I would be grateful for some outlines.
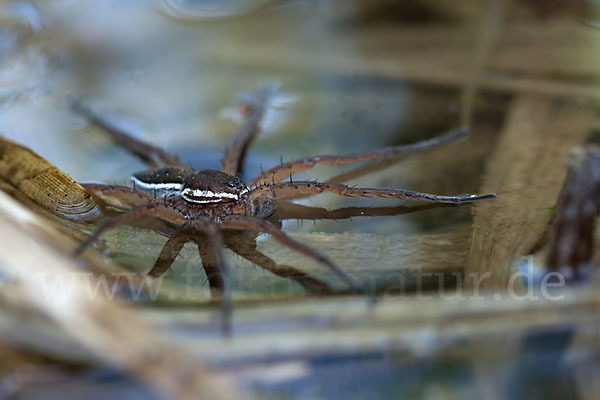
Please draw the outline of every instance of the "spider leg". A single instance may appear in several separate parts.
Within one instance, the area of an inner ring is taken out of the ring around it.
[[[223,253],[224,248],[222,235],[218,227],[212,220],[207,217],[199,217],[196,221],[195,226],[199,231],[205,234],[212,249],[212,251],[199,242],[198,247],[203,266],[208,277],[211,290],[211,294],[220,292],[221,298],[222,322],[221,330],[225,336],[230,336],[231,330],[232,305],[231,298],[231,281],[230,270]]]
[[[223,277],[219,269],[217,260],[214,254],[214,251],[208,243],[198,243],[198,249],[202,264],[204,270],[208,280],[211,295],[211,299],[222,298],[224,290],[223,286]]]
[[[287,220],[291,219],[306,220],[316,220],[323,219],[338,220],[364,216],[368,217],[381,216],[391,216],[407,214],[436,208],[454,206],[451,204],[443,204],[433,203],[410,207],[403,206],[389,207],[348,207],[331,210],[319,207],[314,207],[283,201],[279,201],[275,213],[268,218],[270,220]]]
[[[358,197],[375,197],[405,199],[411,199],[444,204],[464,204],[486,199],[495,198],[495,194],[473,195],[445,196],[398,189],[357,188],[337,183],[324,183],[304,181],[296,181],[292,182],[287,182],[270,185],[263,185],[255,189],[252,194],[255,201],[275,199],[279,200],[305,194],[317,194],[325,191],[337,194],[341,196]]]
[[[101,234],[110,229],[117,227],[117,226],[130,223],[144,216],[151,216],[176,225],[183,225],[186,221],[184,216],[175,210],[155,204],[151,204],[134,208],[117,216],[109,219],[103,223],[87,238],[78,245],[74,252],[75,256],[81,254],[83,250],[97,240]]]
[[[72,109],[83,116],[89,121],[105,131],[120,145],[139,158],[151,168],[158,168],[164,166],[169,166],[180,167],[192,172],[190,167],[182,161],[176,156],[155,146],[135,138],[130,134],[105,118],[95,113],[87,107],[79,102],[75,101],[72,105]]]
[[[389,158],[376,161],[362,165],[352,169],[333,176],[327,179],[328,182],[343,183],[381,170],[397,163],[402,159],[396,158]]]
[[[257,104],[248,104],[249,110],[240,128],[228,144],[224,151],[220,171],[232,175],[236,175],[241,173],[248,146],[260,130],[260,125],[265,107],[263,102],[257,102]]]
[[[186,242],[190,240],[188,232],[175,232],[167,241],[152,268],[148,273],[148,275],[154,278],[158,278],[168,270],[171,266],[179,254]]]
[[[131,207],[148,205],[156,202],[156,200],[151,194],[123,186],[115,185],[93,184],[82,184],[83,187],[96,198],[99,198],[104,205],[114,209],[125,210],[130,209]]]
[[[264,220],[255,217],[238,215],[231,215],[222,218],[220,222],[221,227],[226,229],[241,230],[249,230],[269,234],[276,240],[282,244],[307,256],[317,261],[326,267],[334,273],[354,290],[360,293],[365,293],[360,284],[327,258],[309,247],[292,239],[286,234],[274,225]]]
[[[310,293],[317,295],[331,294],[333,291],[327,284],[291,266],[285,265],[278,265],[272,259],[256,249],[256,244],[254,238],[243,237],[242,235],[226,235],[225,241],[229,249],[233,251],[237,254],[261,268],[275,275],[285,278],[294,280]]]
[[[276,183],[298,173],[313,167],[318,164],[323,164],[333,166],[339,166],[364,161],[404,156],[428,150],[433,149],[445,143],[457,140],[465,136],[469,132],[465,126],[442,135],[426,140],[411,144],[384,148],[372,151],[339,156],[331,155],[326,155],[306,158],[281,164],[262,173],[252,180],[250,183],[252,187],[256,187],[266,183]]]

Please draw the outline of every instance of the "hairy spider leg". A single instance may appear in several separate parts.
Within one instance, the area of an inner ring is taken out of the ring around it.
[[[288,279],[293,279],[306,290],[311,294],[320,295],[333,294],[332,290],[327,284],[292,266],[276,264],[272,259],[256,249],[255,235],[251,239],[244,235],[230,235],[223,237],[228,248],[245,259],[265,270],[277,276]]]
[[[222,298],[224,289],[223,278],[218,266],[218,262],[214,253],[207,243],[198,242],[198,250],[203,268],[209,284],[211,299]]]
[[[352,169],[333,176],[331,178],[327,178],[327,182],[338,183],[343,183],[381,170],[397,163],[402,159],[400,158],[386,158],[388,159],[377,160],[373,162],[362,165]]]
[[[237,215],[230,215],[222,218],[220,222],[221,227],[226,229],[243,230],[249,230],[261,233],[265,233],[271,235],[274,239],[282,244],[307,256],[315,260],[326,267],[358,293],[365,293],[360,284],[327,258],[321,254],[313,250],[309,247],[292,239],[286,234],[274,225],[266,221],[256,217]]]
[[[198,243],[198,247],[203,268],[209,280],[209,284],[212,298],[218,293],[221,300],[222,324],[221,329],[224,335],[230,336],[231,332],[231,316],[232,312],[231,297],[229,286],[224,283],[223,275],[229,272],[228,268],[219,267],[219,262],[218,257],[214,255],[217,248],[222,249],[222,244],[215,233],[211,232],[208,236],[210,246],[207,246],[202,243]],[[153,267],[148,273],[150,277],[157,278],[164,274],[171,266],[174,262],[184,246],[192,238],[190,230],[175,232],[167,241],[157,259]],[[224,259],[221,256],[221,262],[225,263]],[[222,275],[221,270],[225,272]]]
[[[229,266],[224,256],[224,248],[222,235],[218,227],[214,221],[208,217],[199,217],[194,224],[197,230],[205,234],[208,239],[210,246],[208,247],[199,243],[198,247],[203,267],[208,278],[211,291],[211,296],[220,292],[222,315],[222,331],[225,336],[230,336],[231,332],[232,307],[231,290],[231,275]]]
[[[254,200],[267,199],[272,197],[276,200],[283,199],[305,194],[316,194],[324,192],[330,192],[341,196],[358,197],[375,197],[418,200],[443,204],[452,204],[459,205],[487,199],[495,198],[496,194],[445,196],[399,189],[389,189],[367,188],[350,187],[346,185],[337,183],[325,183],[302,181],[297,181],[292,183],[288,182],[279,183],[274,185],[263,185],[253,190],[252,195]]]
[[[240,175],[243,170],[247,149],[260,130],[260,126],[270,100],[273,96],[277,94],[278,89],[269,85],[260,88],[253,99],[248,99],[245,103],[241,105],[245,110],[244,122],[230,141],[225,149],[221,162],[220,171],[233,175]]]
[[[139,158],[151,168],[157,168],[165,166],[170,166],[183,168],[192,172],[192,168],[182,161],[176,156],[158,147],[135,138],[132,135],[100,115],[95,113],[89,108],[78,102],[73,102],[72,106],[73,110],[85,117],[89,121],[105,131],[120,145]]]
[[[119,210],[127,210],[137,206],[150,205],[156,203],[156,199],[151,194],[137,190],[125,186],[98,184],[81,184],[85,189],[95,197],[98,197],[105,206]]]
[[[207,217],[199,217],[195,222],[195,228],[206,235],[214,250],[216,263],[222,276],[222,330],[225,335],[229,335],[231,326],[231,309],[230,271],[223,255],[223,243],[221,234],[216,224]],[[179,225],[186,223],[185,216],[179,214],[181,218],[177,220],[173,218],[173,210],[160,204],[136,207],[104,222],[85,240],[81,242],[75,250],[75,255],[80,255],[86,247],[92,244],[102,233],[117,226],[130,223],[144,216],[154,217],[164,221]],[[169,239],[166,244],[149,274],[153,276],[158,276],[166,271],[174,261],[178,253],[187,241],[175,234],[174,238]]]
[[[433,149],[445,143],[457,140],[464,137],[468,132],[467,127],[462,127],[436,137],[407,145],[388,147],[371,151],[339,156],[333,155],[325,155],[306,158],[288,162],[272,168],[262,173],[253,179],[250,183],[251,187],[256,187],[268,182],[275,183],[282,181],[290,176],[311,168],[319,164],[334,166],[339,166],[364,161],[404,156]]]
[[[155,217],[164,221],[179,225],[185,223],[185,217],[177,211],[175,215],[171,209],[159,204],[154,204],[152,205],[147,205],[134,208],[119,215],[109,219],[100,225],[94,232],[78,245],[74,252],[75,255],[80,255],[83,251],[87,247],[97,240],[101,234],[108,230],[118,226],[130,223],[142,217],[147,216]],[[176,218],[178,214],[181,218]]]
[[[248,147],[260,130],[260,126],[264,113],[265,105],[262,101],[254,105],[249,105],[249,111],[240,127],[226,147],[221,162],[220,171],[232,175],[237,175],[241,174]]]
[[[185,244],[190,240],[190,236],[188,232],[175,232],[169,237],[151,270],[147,273],[150,277],[157,278],[164,274],[169,269],[176,259]]]

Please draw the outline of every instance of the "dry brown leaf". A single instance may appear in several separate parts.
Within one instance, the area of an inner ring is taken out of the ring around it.
[[[101,211],[90,195],[84,188],[59,169],[29,149],[0,136],[0,179],[14,188],[19,192],[43,207],[52,212],[67,218],[88,221],[94,220],[101,216]]]

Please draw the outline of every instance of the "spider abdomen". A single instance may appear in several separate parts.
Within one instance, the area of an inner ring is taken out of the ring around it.
[[[131,179],[133,184],[134,189],[146,192],[160,198],[169,198],[180,195],[189,173],[182,168],[172,167],[167,167],[156,170],[150,170],[134,174]]]

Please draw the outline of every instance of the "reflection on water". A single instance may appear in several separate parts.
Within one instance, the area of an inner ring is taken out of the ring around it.
[[[73,95],[83,98],[121,120],[136,133],[148,140],[179,152],[193,148],[197,154],[218,153],[236,125],[219,117],[219,110],[232,103],[236,93],[254,88],[265,79],[279,82],[299,97],[287,126],[281,128],[277,136],[255,146],[256,151],[268,145],[264,165],[278,161],[280,153],[286,158],[320,151],[333,152],[355,150],[385,144],[389,141],[407,109],[404,90],[386,90],[375,82],[352,82],[348,76],[332,74],[331,68],[319,68],[319,58],[336,54],[359,65],[363,62],[351,35],[335,34],[329,22],[333,5],[319,1],[302,13],[282,7],[265,13],[218,23],[185,23],[166,16],[146,2],[86,2],[59,1],[33,3],[43,27],[32,41],[13,52],[15,66],[10,69],[12,76],[3,80],[5,89],[14,91],[20,99],[2,113],[2,127],[5,134],[33,148],[80,180],[119,180],[125,178],[126,172],[140,167],[135,161],[108,146],[96,132],[80,132],[86,124],[68,111],[66,100]],[[289,54],[301,54],[308,61],[298,64]]]
[[[147,167],[110,141],[105,134],[69,108],[74,97],[134,135],[175,153],[196,169],[217,168],[223,148],[239,124],[238,102],[265,82],[280,85],[279,97],[272,102],[264,131],[250,149],[245,174],[248,179],[284,160],[320,154],[342,154],[415,141],[455,128],[458,124],[458,97],[452,93],[428,89],[418,91],[384,72],[397,61],[391,47],[379,39],[398,41],[387,26],[373,31],[370,21],[361,21],[361,3],[322,1],[252,1],[218,2],[66,1],[12,2],[6,14],[19,23],[11,24],[13,45],[6,48],[11,61],[0,72],[8,99],[0,115],[0,128],[5,135],[33,149],[80,182],[127,183],[131,174]],[[362,269],[364,249],[375,249],[378,257],[366,258],[386,271],[398,262],[381,254],[390,254],[386,238],[402,242],[402,235],[441,228],[470,220],[470,207],[422,211],[411,215],[299,222],[284,222],[284,229],[289,232],[314,232],[376,235],[372,237],[337,237],[314,243],[317,248],[327,253],[327,243],[336,243],[334,248],[354,255],[355,263],[336,259],[350,269]],[[400,187],[446,194],[477,192],[478,171],[471,160],[456,162],[448,169],[448,160],[459,148],[468,149],[469,143],[458,143],[348,183],[369,187]],[[108,240],[113,256],[124,254],[140,271],[147,271],[160,252],[165,239],[152,232],[138,231],[136,241],[121,240],[131,231],[123,229]],[[331,208],[399,205],[388,199],[349,199],[327,194],[302,200],[301,204]],[[350,168],[319,166],[297,177],[324,180]],[[237,288],[247,287],[243,281],[266,281],[261,287],[280,286],[252,270],[236,277]],[[198,253],[189,249],[174,271],[199,267]],[[284,265],[290,254],[259,236],[259,246],[264,246]],[[296,260],[297,267],[311,267],[306,259]],[[247,268],[243,261],[233,260],[234,265]],[[313,262],[312,269],[324,273]],[[356,28],[348,24],[356,18]],[[454,175],[469,178],[455,180]]]
[[[277,9],[293,6],[300,4],[306,4],[306,1],[292,1],[276,2],[272,0],[239,0],[219,1],[211,0],[207,1],[187,0],[160,0],[156,2],[159,8],[168,15],[182,20],[203,21],[209,22],[226,18],[230,18],[239,17],[262,9],[269,5]]]
[[[121,183],[145,166],[69,109],[75,97],[140,138],[174,152],[196,169],[217,168],[224,145],[239,125],[236,98],[266,82],[279,83],[283,94],[263,132],[248,152],[247,179],[280,162],[317,154],[340,154],[417,141],[458,127],[462,92],[476,75],[484,94],[473,101],[473,135],[464,141],[390,165],[349,183],[369,187],[405,188],[443,194],[478,193],[485,164],[492,152],[516,95],[554,96],[584,106],[588,100],[600,97],[591,83],[599,71],[593,45],[595,31],[578,23],[578,16],[561,19],[561,12],[538,6],[557,2],[513,2],[507,7],[505,32],[492,44],[484,75],[475,74],[473,65],[486,23],[485,2],[470,0],[458,2],[371,0],[336,1],[204,0],[102,0],[4,1],[0,10],[0,133],[29,147],[79,181]],[[389,394],[408,387],[415,398],[480,398],[487,392],[472,382],[487,384],[496,373],[504,374],[512,389],[529,393],[527,373],[537,369],[540,385],[554,379],[558,393],[572,393],[572,379],[555,379],[563,370],[544,370],[535,357],[550,348],[562,354],[563,338],[558,337],[528,352],[508,361],[501,353],[498,365],[484,357],[477,365],[466,360],[471,354],[490,351],[488,342],[451,354],[454,358],[446,363],[422,358],[410,359],[378,349],[364,357],[306,358],[312,373],[264,391],[269,395],[291,395],[306,387],[306,397],[338,398],[350,388],[357,398],[376,388]],[[408,215],[372,217],[284,224],[284,229],[313,248],[320,250],[349,272],[382,281],[401,268],[403,273],[414,265],[460,272],[470,256],[472,211],[469,207],[432,209]],[[113,258],[140,271],[148,271],[166,240],[153,232],[124,227],[105,238]],[[236,268],[233,280],[236,301],[305,293],[299,286],[253,268],[243,260],[232,260]],[[320,265],[312,264],[268,239],[258,238],[258,249],[280,264],[293,262],[293,266],[331,282]],[[334,208],[398,205],[396,201],[340,198],[331,194],[300,200],[301,205]],[[168,275],[176,285],[188,271],[200,270],[198,251],[187,246]],[[493,190],[504,196],[535,184],[526,177],[508,190],[511,178],[501,174]],[[532,144],[533,138],[505,164],[508,168],[533,154],[541,159],[546,153]],[[324,180],[349,169],[319,166],[297,177]],[[180,295],[195,305],[206,302],[209,292],[194,280],[194,293]],[[357,364],[368,378],[355,379]],[[503,229],[516,221],[508,218],[497,226]],[[535,111],[538,101],[522,102]],[[553,199],[544,199],[543,210],[550,208]],[[549,350],[548,363],[559,357]],[[520,221],[530,217],[516,213]],[[335,382],[349,383],[340,388]]]
[[[198,168],[214,168],[224,145],[237,126],[225,112],[240,92],[252,90],[265,81],[280,82],[286,92],[295,95],[296,101],[285,106],[285,116],[252,147],[247,172],[251,176],[279,162],[313,154],[350,152],[418,139],[420,133],[412,129],[410,138],[399,134],[411,108],[407,100],[410,93],[401,84],[381,81],[369,72],[369,56],[362,41],[370,35],[360,30],[353,32],[337,20],[347,6],[324,1],[296,7],[297,1],[275,6],[264,1],[229,2],[218,6],[209,2],[165,2],[165,6],[191,9],[190,14],[214,7],[222,11],[235,13],[260,8],[263,12],[253,12],[243,17],[208,23],[203,21],[183,22],[164,14],[161,7],[146,2],[90,1],[58,1],[54,2],[14,3],[16,10],[27,9],[28,24],[21,23],[16,38],[28,33],[27,40],[11,50],[12,67],[3,69],[5,98],[10,102],[0,116],[0,125],[4,134],[32,148],[79,181],[125,182],[131,173],[144,168],[137,160],[110,144],[102,134],[69,110],[68,100],[75,95],[109,116],[136,135],[175,152]],[[424,134],[431,135],[456,126],[456,122],[444,123],[445,116]],[[340,171],[320,168],[305,177],[323,179]],[[349,203],[325,196],[318,204],[337,206]],[[365,183],[375,187],[382,181],[371,176]],[[394,188],[405,183],[399,180],[384,183]]]
[[[9,2],[2,15],[7,33],[2,42],[7,62],[0,71],[2,77],[0,127],[4,134],[36,151],[80,182],[126,183],[132,173],[146,168],[142,163],[109,141],[104,133],[71,111],[69,105],[74,96],[134,135],[174,152],[197,169],[216,168],[225,143],[236,129],[236,99],[266,82],[280,83],[282,98],[273,106],[271,124],[250,149],[246,177],[251,177],[283,160],[318,154],[341,154],[414,141],[455,128],[459,123],[460,84],[445,70],[458,70],[468,77],[469,60],[478,38],[472,34],[478,22],[477,6],[448,9],[423,2],[401,6],[377,2],[289,1],[284,3],[259,0],[221,3],[201,1],[124,2],[109,0],[100,2],[60,0],[52,2]],[[428,154],[421,154],[348,183],[368,187],[398,187],[443,194],[477,193],[483,164],[493,147],[507,98],[492,94],[474,104],[481,117],[475,134],[465,142],[451,144]],[[470,207],[427,210],[409,215],[317,221],[305,223],[285,222],[284,229],[291,232],[361,235],[374,234],[357,242],[337,236],[330,240],[356,258],[387,238],[402,239],[403,235],[447,229],[471,220]],[[326,194],[301,200],[302,205],[334,208],[397,205],[394,200],[345,198]],[[344,167],[319,166],[297,177],[324,180],[348,170]],[[162,238],[148,239],[153,257],[160,252]],[[511,64],[512,57],[501,57],[501,65]],[[188,14],[182,19],[164,8]],[[379,265],[398,264],[391,258]],[[190,262],[198,263],[197,255],[191,255]],[[441,69],[439,60],[448,60]]]

